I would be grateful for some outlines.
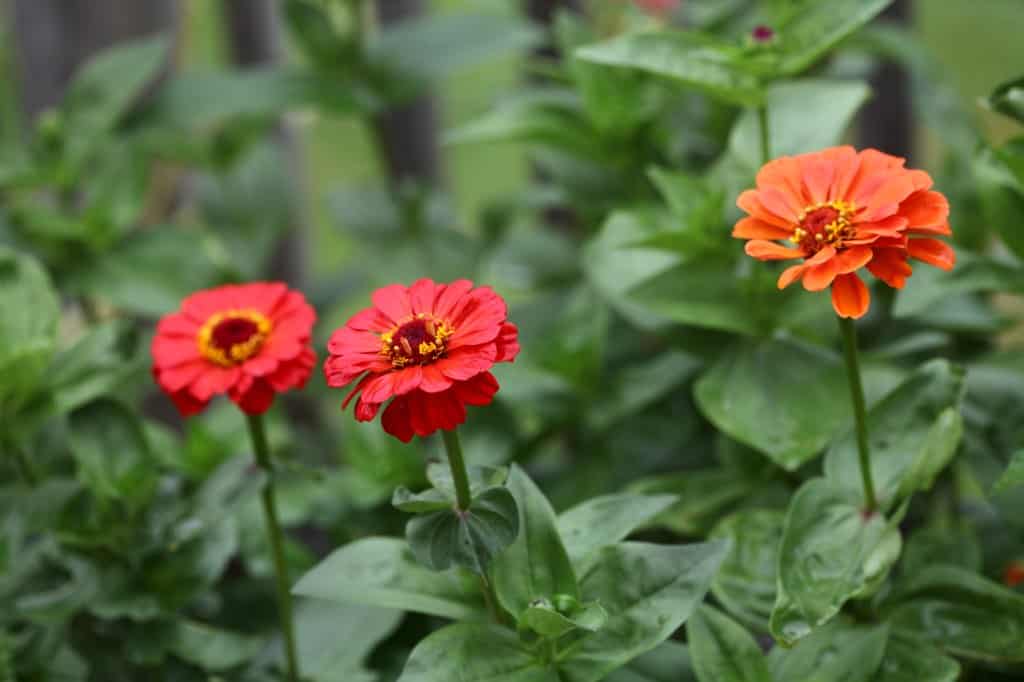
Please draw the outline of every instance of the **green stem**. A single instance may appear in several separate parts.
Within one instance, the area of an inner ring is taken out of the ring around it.
[[[447,453],[456,493],[456,506],[459,511],[465,511],[469,509],[471,502],[471,495],[467,471],[457,431],[453,430],[442,430],[442,435]]]
[[[871,514],[877,507],[877,501],[871,468],[866,410],[858,358],[856,330],[851,318],[838,318],[844,342],[844,352],[854,412],[859,461],[866,505],[865,513]]]
[[[758,124],[760,136],[760,142],[762,163],[768,163],[771,159],[770,130],[769,125],[767,105],[760,105],[757,110]]]
[[[267,482],[261,493],[269,542],[271,547],[276,576],[280,622],[283,635],[290,682],[301,682],[296,651],[290,584],[284,553],[283,535],[278,517],[274,493],[273,465],[270,456],[262,415],[247,415],[248,425],[257,463],[267,473]]]

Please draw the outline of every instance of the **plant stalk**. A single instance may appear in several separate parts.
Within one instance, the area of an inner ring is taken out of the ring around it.
[[[248,425],[257,463],[267,475],[267,481],[261,494],[268,536],[272,552],[276,577],[280,624],[282,629],[286,657],[290,682],[301,682],[295,640],[290,583],[284,552],[283,534],[278,517],[274,493],[273,465],[270,456],[262,415],[247,415]]]
[[[771,159],[770,131],[767,104],[757,107],[758,126],[760,135],[760,146],[761,150],[762,164],[768,163]]]
[[[865,512],[870,515],[877,509],[877,501],[871,468],[865,401],[859,366],[856,331],[853,319],[839,317],[839,321],[844,343],[844,353],[854,412],[859,461],[866,505]]]
[[[453,430],[441,430],[447,454],[456,494],[456,506],[459,511],[463,512],[469,509],[471,502],[471,495],[467,471],[457,431]]]

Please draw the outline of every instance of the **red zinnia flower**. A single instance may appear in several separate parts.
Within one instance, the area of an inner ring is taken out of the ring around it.
[[[316,314],[300,292],[290,290],[282,283],[259,283],[228,285],[194,293],[182,301],[181,310],[161,318],[152,344],[153,374],[160,388],[171,397],[183,417],[199,413],[214,395],[225,393],[247,414],[261,414],[269,408],[276,393],[304,386],[317,360],[309,341]]]
[[[757,175],[757,189],[742,192],[736,204],[750,215],[736,223],[732,236],[749,240],[744,251],[759,260],[805,259],[803,263],[787,268],[778,279],[779,289],[801,279],[806,290],[819,291],[831,286],[833,307],[839,316],[858,318],[866,313],[869,303],[869,291],[855,271],[863,267],[890,286],[901,289],[912,272],[909,257],[949,271],[956,260],[951,246],[932,237],[952,234],[948,223],[949,205],[944,195],[930,190],[933,181],[926,172],[903,168],[904,160],[872,149],[859,152],[846,145],[793,157],[782,157],[765,164]],[[779,245],[775,240],[789,240],[790,246]]]
[[[383,429],[406,443],[415,435],[426,436],[439,429],[451,430],[466,420],[465,405],[488,405],[500,386],[488,370],[497,362],[513,361],[519,351],[516,326],[508,321],[505,301],[489,287],[473,288],[472,281],[460,280],[444,285],[422,278],[408,288],[397,284],[378,289],[372,296],[374,306],[359,312],[333,334],[328,344],[329,357],[324,368],[329,386],[342,387],[363,376],[343,402],[343,409],[358,394],[355,415],[359,421],[372,421],[383,402],[392,399],[381,417]]]

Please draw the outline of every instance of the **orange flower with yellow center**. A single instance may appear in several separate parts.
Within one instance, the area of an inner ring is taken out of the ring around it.
[[[868,289],[857,273],[862,266],[891,287],[902,288],[911,272],[910,258],[947,270],[952,268],[956,258],[951,246],[933,237],[952,235],[948,222],[949,206],[945,196],[930,189],[933,181],[926,172],[904,168],[905,160],[871,149],[858,152],[848,145],[792,157],[782,157],[765,164],[756,176],[757,189],[743,191],[736,204],[749,215],[736,223],[732,236],[748,240],[745,253],[761,260],[803,259],[802,263],[787,268],[777,280],[780,290],[799,279],[810,292],[831,287],[833,308],[840,317],[859,318],[867,312],[870,299]]]

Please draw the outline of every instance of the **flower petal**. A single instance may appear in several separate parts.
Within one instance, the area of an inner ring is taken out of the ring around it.
[[[746,243],[744,249],[747,254],[760,260],[779,260],[799,258],[803,258],[805,254],[801,249],[788,248],[770,241],[760,240],[751,240]]]
[[[738,238],[771,240],[786,239],[792,235],[792,230],[788,230],[765,222],[753,217],[745,217],[736,223],[731,236]]]
[[[393,325],[398,325],[405,319],[411,316],[412,312],[408,289],[402,285],[394,284],[375,290],[371,298],[376,308],[390,320]]]
[[[909,240],[907,248],[908,252],[911,257],[947,271],[952,269],[955,263],[955,251],[946,243],[936,239],[923,238]]]
[[[870,295],[866,286],[859,276],[853,273],[838,275],[833,283],[831,291],[833,308],[840,317],[857,319],[861,317],[867,312],[870,301]]]
[[[875,277],[881,280],[891,287],[898,289],[903,289],[906,279],[912,274],[912,268],[907,261],[907,251],[903,248],[875,248],[873,257],[867,268]]]
[[[414,435],[409,408],[409,396],[401,396],[392,400],[381,416],[381,424],[385,431],[405,443],[409,443]]]
[[[838,273],[839,268],[838,263],[836,258],[830,258],[824,262],[816,265],[809,266],[803,277],[802,282],[805,289],[809,291],[819,291],[828,287],[832,282]]]
[[[873,255],[871,248],[864,246],[856,246],[839,251],[835,259],[837,266],[837,274],[844,274],[852,272],[866,265],[872,259]]]
[[[807,268],[806,264],[798,264],[786,268],[781,274],[778,280],[777,285],[779,289],[783,289],[802,277]]]
[[[433,279],[422,278],[413,283],[409,289],[409,296],[413,314],[430,314],[434,312],[435,294],[436,288]]]

